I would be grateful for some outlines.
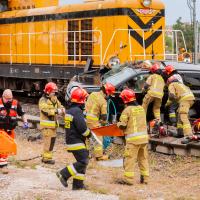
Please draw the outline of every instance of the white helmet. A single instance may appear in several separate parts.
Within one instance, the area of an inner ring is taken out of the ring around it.
[[[80,83],[73,81],[71,81],[68,85],[66,91],[65,100],[66,102],[70,101],[72,92],[76,89],[78,88],[82,88],[81,87]]]

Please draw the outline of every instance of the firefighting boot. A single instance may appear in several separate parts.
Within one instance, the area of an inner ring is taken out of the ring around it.
[[[63,177],[59,171],[57,173],[56,171],[56,176],[57,176],[64,187],[68,187],[67,180]]]
[[[133,182],[132,181],[128,181],[127,179],[122,178],[117,180],[116,181],[117,185],[118,184],[132,186],[133,184]]]
[[[146,176],[141,175],[140,178],[140,183],[143,184],[148,184],[148,177]]]
[[[72,191],[73,190],[87,190],[88,188],[84,185],[83,180],[73,179]]]
[[[191,135],[186,137],[180,142],[183,144],[187,144],[193,141],[198,141],[198,136],[196,135]]]
[[[185,137],[185,138],[181,140],[181,144],[187,144],[191,142],[191,139],[189,137]]]
[[[67,168],[63,168],[62,170],[56,173],[57,176],[64,187],[67,187],[68,186],[67,181],[72,175],[70,173]]]
[[[54,165],[55,164],[55,160],[51,159],[48,159],[42,158],[42,162],[46,164]]]
[[[96,160],[99,161],[104,161],[109,159],[108,155],[103,155],[100,157],[96,157]]]
[[[3,174],[8,174],[9,172],[7,165],[3,165],[5,166],[1,166],[0,169],[0,173]]]
[[[44,152],[42,155],[42,162],[46,164],[54,165],[55,164],[55,160],[52,159],[53,156],[51,151],[47,151],[49,152]]]
[[[182,128],[178,128],[177,131],[177,133],[175,133],[174,132],[173,137],[178,138],[183,138],[184,137],[183,130]]]

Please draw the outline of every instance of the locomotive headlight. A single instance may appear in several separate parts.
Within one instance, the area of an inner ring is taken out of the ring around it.
[[[152,2],[152,0],[142,0],[142,3],[144,7],[150,7],[150,6]]]

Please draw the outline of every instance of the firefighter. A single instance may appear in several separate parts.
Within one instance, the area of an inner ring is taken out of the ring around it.
[[[146,81],[146,82],[143,90],[148,92],[147,93],[144,98],[143,101],[142,105],[146,113],[147,113],[147,110],[150,103],[153,102],[153,111],[155,119],[157,119],[161,122],[160,109],[162,103],[162,99],[164,94],[163,90],[164,90],[165,83],[164,80],[162,76],[162,70],[161,70],[159,65],[158,64],[154,64],[151,68],[150,66],[150,72],[151,74]]]
[[[148,182],[149,173],[148,154],[148,137],[147,130],[146,115],[144,110],[142,106],[137,103],[134,91],[130,89],[125,89],[121,92],[120,96],[125,104],[125,108],[122,113],[119,121],[116,125],[121,129],[122,129],[125,135],[125,140],[126,142],[124,156],[124,178],[118,182],[122,184],[133,185],[134,179],[134,168],[137,161],[140,169],[140,182],[147,184]]]
[[[48,164],[55,164],[55,160],[53,160],[53,150],[56,138],[56,129],[58,126],[57,116],[60,115],[64,115],[65,111],[64,107],[61,104],[57,98],[56,94],[58,90],[57,86],[54,82],[50,82],[45,85],[44,94],[40,99],[39,101],[40,117],[40,126],[44,141],[42,158],[42,162]]]
[[[84,183],[86,170],[89,160],[89,152],[86,147],[86,138],[89,138],[91,135],[90,129],[88,129],[85,120],[83,112],[84,108],[85,101],[88,94],[85,90],[80,88],[77,88],[71,92],[71,100],[70,98],[71,104],[70,103],[69,108],[66,112],[65,116],[65,120],[66,140],[67,150],[73,154],[76,160],[76,162],[72,164],[69,165],[56,173],[57,175],[64,187],[68,187],[67,180],[71,177],[73,177],[73,182],[72,189],[75,190],[85,189]]]
[[[174,101],[178,102],[179,105],[178,110],[178,121],[177,125],[178,133],[178,137],[189,136],[193,135],[192,134],[192,130],[190,122],[188,118],[189,109],[194,103],[195,98],[191,90],[177,79],[175,76],[171,76],[168,80],[167,83],[169,86],[168,85],[169,100],[167,101]],[[183,142],[185,141],[184,139]]]
[[[171,122],[172,126],[177,126],[177,119],[176,112],[178,108],[178,102],[174,101],[173,102],[172,101],[170,105],[168,101],[166,105],[168,107],[169,113],[169,121]],[[166,73],[167,78],[170,78],[172,76],[176,77],[177,80],[181,83],[183,83],[183,80],[181,76],[177,71],[172,65],[167,65],[164,70],[165,75]]]
[[[11,90],[10,89],[6,89],[3,93],[2,98],[0,98],[0,129],[4,130],[8,135],[14,139],[15,135],[14,130],[17,125],[17,115],[22,117],[23,123],[23,128],[27,129],[28,128],[28,124],[27,119],[25,113],[20,104],[17,100],[13,99],[13,95]],[[7,167],[8,163],[7,158],[8,160],[8,155],[1,155],[0,153],[0,167],[1,173],[6,174],[9,172]]]
[[[101,91],[97,92],[92,92],[89,96],[86,103],[86,117],[87,125],[90,129],[98,127],[105,124],[106,123],[107,115],[107,103],[106,99],[110,96],[108,95],[114,95],[115,91],[115,87],[110,83],[106,83],[101,87]],[[97,144],[99,145],[95,145],[94,150],[94,155],[97,161],[98,160],[107,160],[108,158],[108,156],[107,155],[103,155],[103,148],[102,144]],[[102,137],[97,137],[101,140],[99,141],[102,141]]]

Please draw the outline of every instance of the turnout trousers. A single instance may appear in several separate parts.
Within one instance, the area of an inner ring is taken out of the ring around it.
[[[84,184],[86,169],[89,162],[89,151],[86,149],[82,149],[78,150],[68,151],[72,153],[76,160],[76,162],[72,164],[68,165],[59,172],[66,181],[71,177],[73,177],[73,184],[72,189],[76,190],[77,189],[82,189],[84,188]]]
[[[187,100],[183,101],[179,103],[178,114],[178,118],[177,127],[178,129],[182,129],[183,131],[184,136],[187,136],[192,135],[192,130],[188,115],[190,107],[194,104],[194,101],[192,100]]]
[[[145,177],[147,179],[149,176],[149,172],[148,153],[148,144],[139,144],[127,143],[125,147],[124,158],[124,180],[128,183],[133,184],[134,178],[134,170],[137,160],[138,162],[138,164],[140,171],[141,176]]]
[[[142,106],[147,114],[148,107],[151,102],[153,102],[153,112],[155,119],[159,119],[157,120],[161,121],[160,110],[161,105],[162,103],[162,99],[155,97],[152,96],[147,93],[144,98],[143,101]]]
[[[44,144],[43,147],[43,151],[42,158],[47,161],[48,160],[52,160],[53,158],[53,149],[55,144],[56,136],[56,129],[45,128],[41,130],[43,137]]]

